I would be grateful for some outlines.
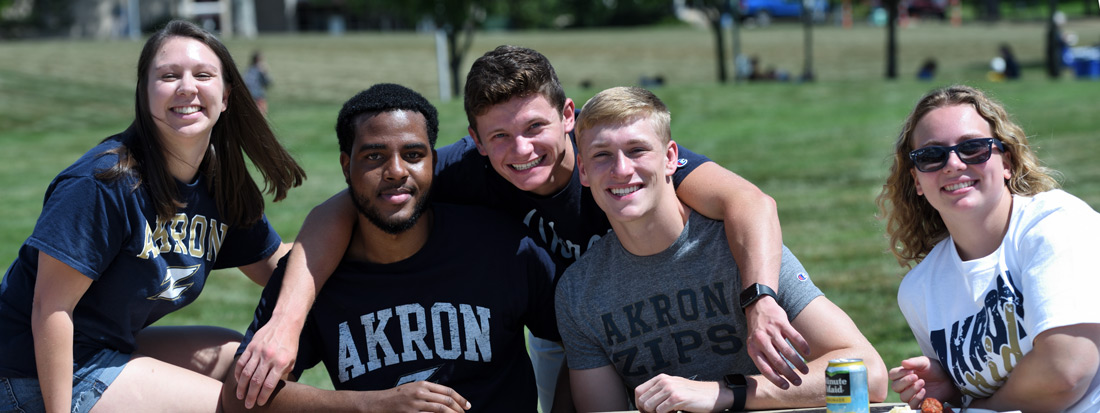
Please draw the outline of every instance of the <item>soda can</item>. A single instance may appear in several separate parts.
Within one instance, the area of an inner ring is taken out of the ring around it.
[[[830,360],[825,373],[826,387],[826,412],[831,413],[870,413],[868,389],[867,370],[862,359],[836,359]]]

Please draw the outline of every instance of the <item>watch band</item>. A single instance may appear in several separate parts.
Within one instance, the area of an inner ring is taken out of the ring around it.
[[[724,384],[727,388],[731,389],[734,395],[733,405],[726,411],[735,412],[739,412],[744,410],[746,402],[747,392],[747,381],[744,375],[740,374],[728,374],[723,377]]]
[[[778,300],[776,293],[773,289],[764,284],[754,283],[740,293],[740,305],[743,312],[750,305],[764,296],[769,296],[774,299]]]

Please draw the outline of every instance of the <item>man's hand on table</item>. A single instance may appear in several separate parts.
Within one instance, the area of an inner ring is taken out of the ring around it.
[[[696,412],[704,412],[721,411],[733,405],[732,394],[723,394],[721,385],[716,382],[710,382],[696,381],[680,377],[671,376],[662,373],[635,388],[635,403],[639,411],[646,413],[660,413],[681,411]]]

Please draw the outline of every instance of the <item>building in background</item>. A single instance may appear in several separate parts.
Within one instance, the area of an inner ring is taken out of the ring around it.
[[[236,36],[253,37],[260,32],[273,32],[294,31],[299,0],[15,0],[0,8],[0,28],[4,29],[3,36],[60,36],[103,39],[118,38],[141,38],[143,32],[148,32],[170,20],[181,18],[198,22],[205,28],[226,37]]]

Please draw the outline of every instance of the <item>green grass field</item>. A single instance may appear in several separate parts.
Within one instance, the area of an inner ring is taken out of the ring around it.
[[[814,28],[816,83],[716,84],[711,33],[691,28],[507,33],[479,33],[465,64],[498,44],[519,44],[540,50],[553,61],[569,96],[580,104],[604,87],[635,84],[641,76],[664,75],[667,85],[654,90],[673,110],[673,139],[753,181],[778,201],[785,243],[798,255],[824,293],[848,312],[891,366],[919,351],[895,304],[896,288],[905,270],[889,255],[874,201],[885,176],[892,143],[910,108],[925,91],[942,84],[965,83],[983,88],[1004,102],[1024,127],[1047,165],[1064,172],[1064,188],[1100,208],[1100,135],[1100,81],[1078,81],[1068,72],[1059,80],[1049,80],[1042,71],[1044,25],[1031,23],[953,27],[929,22],[899,30],[899,79],[884,81],[885,29],[859,26],[850,30],[827,26]],[[9,264],[35,224],[45,189],[53,176],[101,139],[126,127],[132,118],[134,69],[141,44],[132,42],[30,41],[0,44],[0,133],[5,147],[0,153],[0,208],[9,212],[0,223],[0,261]],[[313,35],[226,40],[241,65],[255,48],[263,49],[275,83],[270,92],[270,118],[278,134],[309,173],[309,180],[285,201],[268,205],[268,215],[285,240],[293,239],[308,209],[343,187],[333,127],[338,108],[349,96],[378,82],[398,82],[422,91],[440,106],[442,145],[464,136],[466,124],[460,101],[438,102],[432,37],[414,34],[357,34],[340,37]],[[166,324],[212,324],[243,330],[249,321],[260,290],[235,271],[221,271],[198,303],[161,321]],[[780,25],[741,31],[743,52],[796,75],[802,72],[802,31],[798,25]],[[986,79],[989,63],[1001,41],[1011,43],[1025,68],[1022,81],[996,84]],[[1100,20],[1070,22],[1069,28],[1087,43],[1100,40]],[[939,59],[939,75],[931,84],[913,79],[917,68],[927,56]],[[303,380],[326,387],[327,377],[317,369]],[[582,81],[592,82],[593,88],[580,88]]]

